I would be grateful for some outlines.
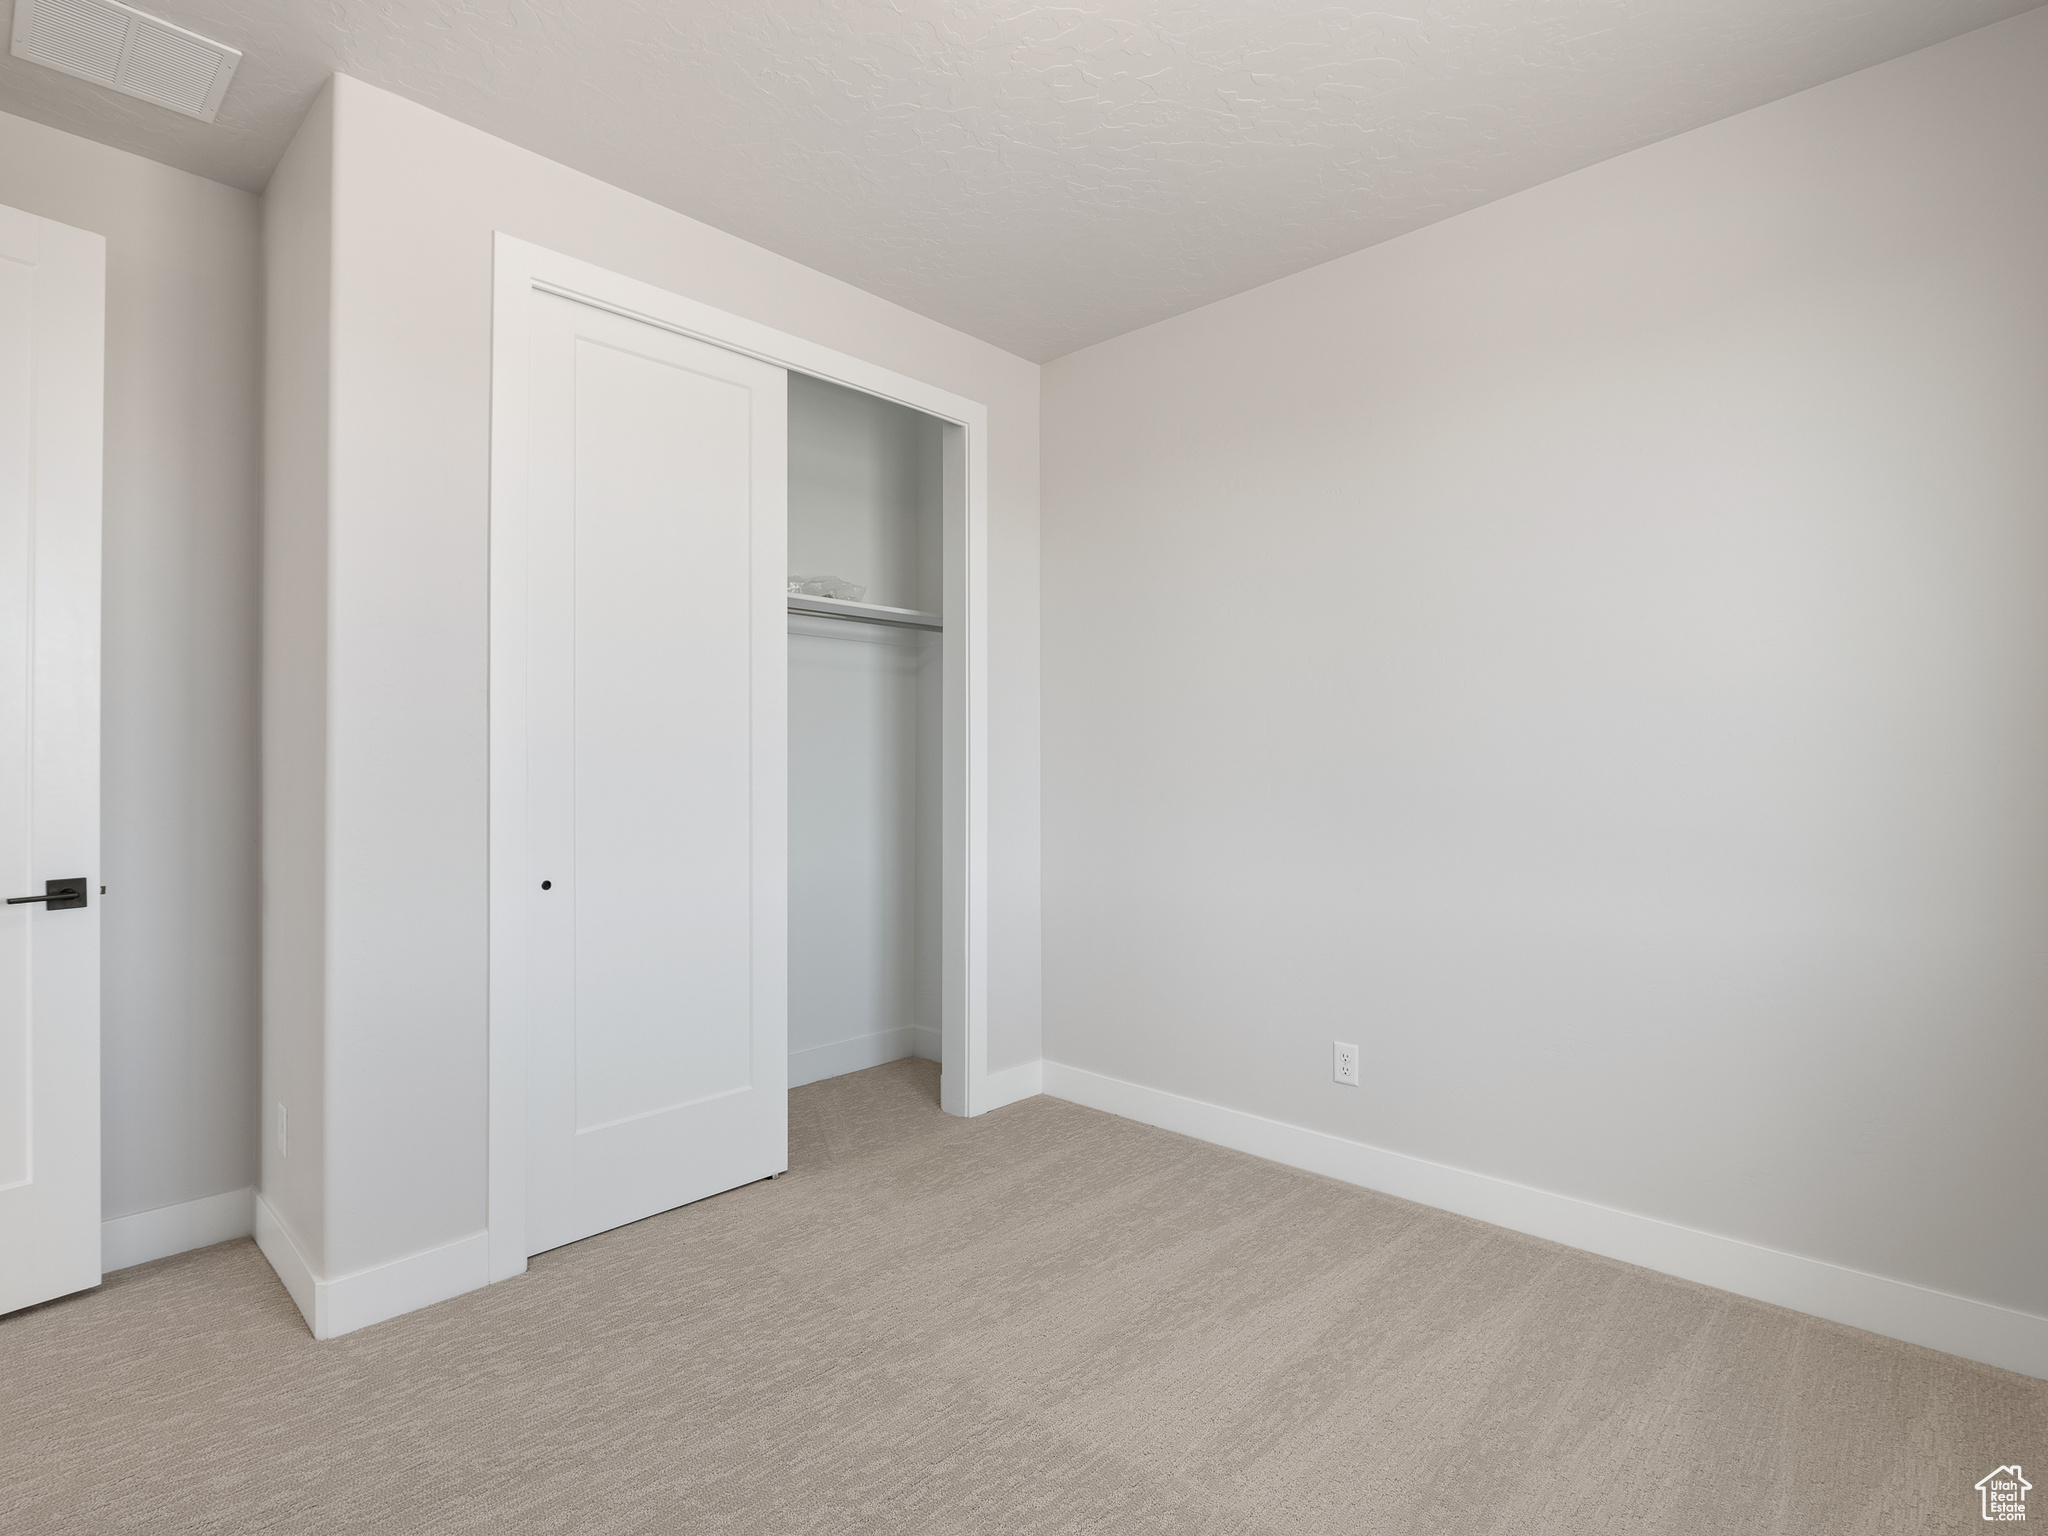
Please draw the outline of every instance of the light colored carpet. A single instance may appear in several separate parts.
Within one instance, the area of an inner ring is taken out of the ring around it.
[[[0,1531],[44,1532],[943,1533],[1689,1533],[1888,1533],[1982,1529],[1973,1482],[2004,1461],[2048,1467],[2048,1385],[1617,1264],[1043,1098],[964,1123],[939,1113],[932,1066],[903,1062],[800,1089],[792,1096],[792,1173],[541,1256],[527,1276],[326,1344],[315,1343],[252,1243],[231,1243],[113,1275],[99,1291],[0,1320]]]

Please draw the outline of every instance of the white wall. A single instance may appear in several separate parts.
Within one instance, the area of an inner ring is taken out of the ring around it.
[[[991,662],[994,844],[991,1066],[1037,1057],[1037,367],[848,286],[370,87],[339,77],[333,84],[333,244],[327,518],[325,1084],[327,1159],[320,1264],[334,1278],[463,1239],[485,1225],[486,614],[492,231],[501,230],[983,401],[990,413]]]
[[[2048,1113],[2048,427],[2048,11],[2040,11],[1626,156],[1359,254],[1062,359],[1045,370],[1047,1060],[1531,1186],[2033,1314],[2048,1314]],[[1364,1087],[1331,1082],[1332,1040],[1363,1046]]]
[[[248,1188],[256,1178],[257,967],[256,658],[261,202],[249,194],[13,116],[0,115],[0,203],[104,235],[108,260],[102,822],[107,892],[103,904],[103,1212],[111,1220]]]
[[[789,574],[835,575],[866,587],[865,602],[937,612],[942,605],[942,422],[903,406],[801,374],[789,375]]]
[[[916,1054],[940,1059],[939,835],[939,733],[921,717],[938,702],[939,644],[934,634],[794,616],[789,619],[789,1081],[794,1086]]]
[[[264,202],[265,304],[262,737],[263,879],[262,969],[261,1190],[273,1216],[289,1231],[316,1273],[324,1273],[325,1219],[328,823],[329,521],[332,350],[329,299],[332,276],[333,115],[331,95],[320,95],[272,176]],[[280,1136],[280,1106],[287,1107],[285,1136]]]

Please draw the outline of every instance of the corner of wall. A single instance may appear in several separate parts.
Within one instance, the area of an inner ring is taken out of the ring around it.
[[[331,83],[314,104],[270,181],[264,207],[265,313],[262,707],[263,821],[262,1026],[262,1164],[257,1224],[269,1210],[312,1248],[304,1257],[315,1270],[324,1254],[324,1050],[326,970],[326,842],[331,308],[334,174],[333,91]],[[277,1263],[274,1241],[263,1248]]]

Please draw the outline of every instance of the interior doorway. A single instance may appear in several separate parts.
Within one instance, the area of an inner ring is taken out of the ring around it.
[[[106,246],[103,237],[9,208],[0,208],[0,886],[0,1191],[0,1314],[94,1286],[101,1280],[100,847],[101,505]]]
[[[915,1055],[942,1061],[942,992],[943,460],[944,423],[909,407],[799,373],[788,375],[789,396],[789,1083],[793,1087]]]

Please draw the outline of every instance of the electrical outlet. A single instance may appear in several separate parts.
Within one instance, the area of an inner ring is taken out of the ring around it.
[[[1360,1060],[1359,1049],[1356,1045],[1338,1042],[1333,1045],[1333,1074],[1336,1082],[1355,1086],[1360,1084]]]
[[[280,1100],[276,1110],[276,1130],[278,1151],[281,1158],[288,1157],[288,1135],[287,1112],[285,1104]]]

